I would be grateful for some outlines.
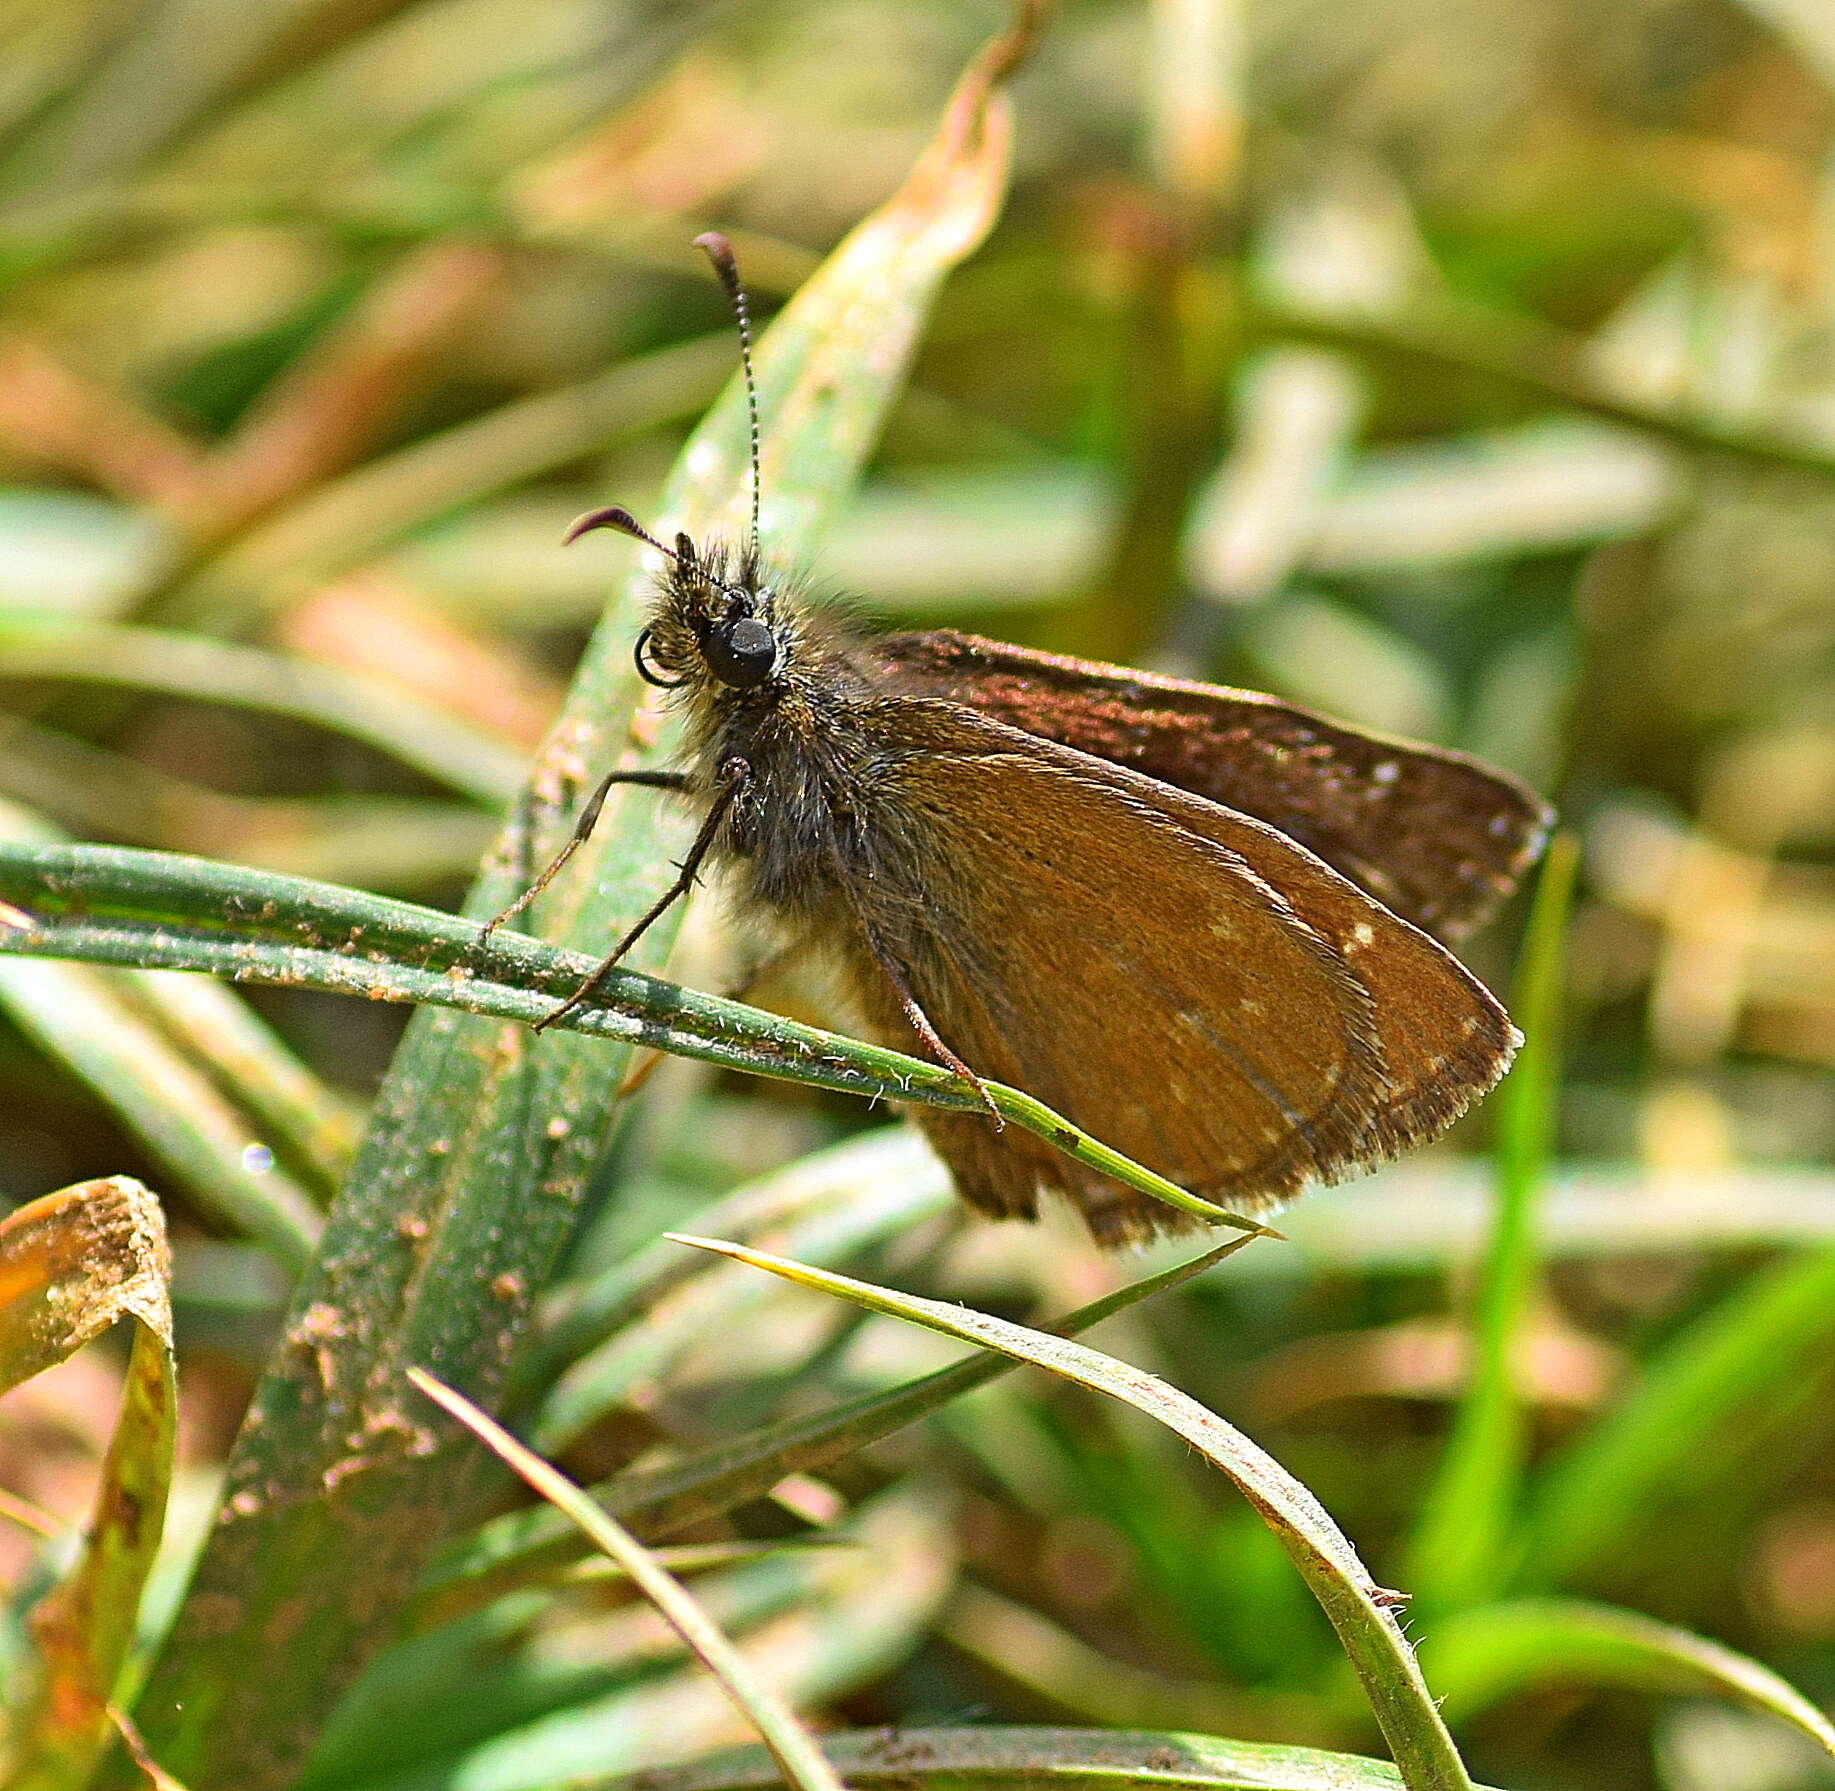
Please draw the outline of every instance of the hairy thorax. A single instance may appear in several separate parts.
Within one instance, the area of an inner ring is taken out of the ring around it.
[[[744,763],[744,780],[716,849],[743,883],[746,894],[794,925],[839,921],[854,907],[905,909],[916,896],[908,854],[891,850],[875,796],[888,759],[865,718],[871,695],[850,676],[843,645],[804,637],[796,640],[785,672],[757,690],[733,690],[699,678],[688,691],[687,760],[698,790],[717,791],[732,761]]]

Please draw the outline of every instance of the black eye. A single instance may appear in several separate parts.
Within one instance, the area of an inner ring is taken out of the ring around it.
[[[754,687],[766,681],[774,670],[777,659],[777,643],[769,627],[759,620],[748,617],[712,629],[703,643],[703,652],[710,670],[722,681],[735,687]]]

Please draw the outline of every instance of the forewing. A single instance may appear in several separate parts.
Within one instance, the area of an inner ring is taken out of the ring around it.
[[[1437,1133],[1502,1072],[1514,1038],[1499,1006],[1449,955],[1271,826],[946,702],[890,697],[874,705],[874,736],[899,742],[901,754],[882,774],[872,809],[924,870],[921,903],[879,909],[875,925],[942,1039],[979,1074],[1024,1088],[1097,1136],[1182,1185],[1233,1209],[1268,1210],[1301,1189]],[[1042,1191],[1068,1194],[1098,1237],[1109,1243],[1190,1224],[1181,1214],[1086,1170],[1014,1127],[998,1133],[985,1118],[926,1113],[922,1119],[972,1205],[994,1214],[1030,1216]],[[865,1000],[892,1036],[910,1036],[893,992],[868,953],[854,965]]]
[[[1034,735],[1093,754],[1265,822],[1300,842],[1401,916],[1442,939],[1459,940],[1487,920],[1538,856],[1546,837],[1551,812],[1524,784],[1464,754],[1376,737],[1268,696],[1041,653],[947,631],[885,637],[869,644],[901,690],[946,698]]]

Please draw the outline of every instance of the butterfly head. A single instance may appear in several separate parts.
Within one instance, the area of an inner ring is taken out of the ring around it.
[[[789,658],[789,629],[778,621],[776,593],[762,578],[760,563],[761,446],[758,398],[753,368],[749,305],[729,242],[716,231],[695,238],[726,290],[737,324],[748,423],[751,520],[749,545],[737,556],[721,547],[699,548],[686,533],[677,533],[673,549],[654,538],[620,505],[591,512],[575,523],[565,539],[570,542],[594,528],[609,527],[646,543],[667,559],[657,610],[635,645],[637,671],[647,682],[667,689],[696,684],[709,693],[759,691],[780,676]]]
[[[656,540],[622,507],[614,506],[584,515],[569,532],[568,541],[595,528],[611,528],[645,542],[667,559],[652,620],[636,640],[635,657],[638,672],[647,682],[668,689],[697,684],[712,690],[758,690],[780,674],[789,659],[789,629],[780,619],[775,588],[765,582],[755,549],[736,556],[721,547],[700,548],[685,534],[678,534],[673,549]]]

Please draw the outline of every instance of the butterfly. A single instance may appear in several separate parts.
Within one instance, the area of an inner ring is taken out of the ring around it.
[[[618,505],[590,513],[568,537],[607,527],[645,542],[662,557],[651,616],[634,645],[637,668],[684,712],[680,768],[610,775],[581,815],[580,840],[614,782],[655,784],[696,805],[702,824],[675,883],[550,1020],[590,999],[598,981],[710,861],[728,869],[742,912],[769,917],[783,940],[837,964],[869,1024],[890,1041],[925,1052],[978,1087],[990,1078],[1024,1089],[1111,1146],[1216,1204],[1250,1215],[1437,1136],[1501,1077],[1520,1041],[1501,1005],[1446,947],[1491,917],[1541,852],[1552,814],[1519,780],[1462,753],[1379,737],[1270,696],[1043,653],[946,630],[875,637],[804,597],[758,544],[758,430],[746,298],[724,238],[699,238],[734,302],[752,422],[753,531],[743,544],[659,541]],[[1199,1222],[978,1111],[921,1110],[917,1116],[970,1208],[992,1217],[1035,1218],[1042,1197],[1067,1198],[1099,1243],[1117,1245]]]

